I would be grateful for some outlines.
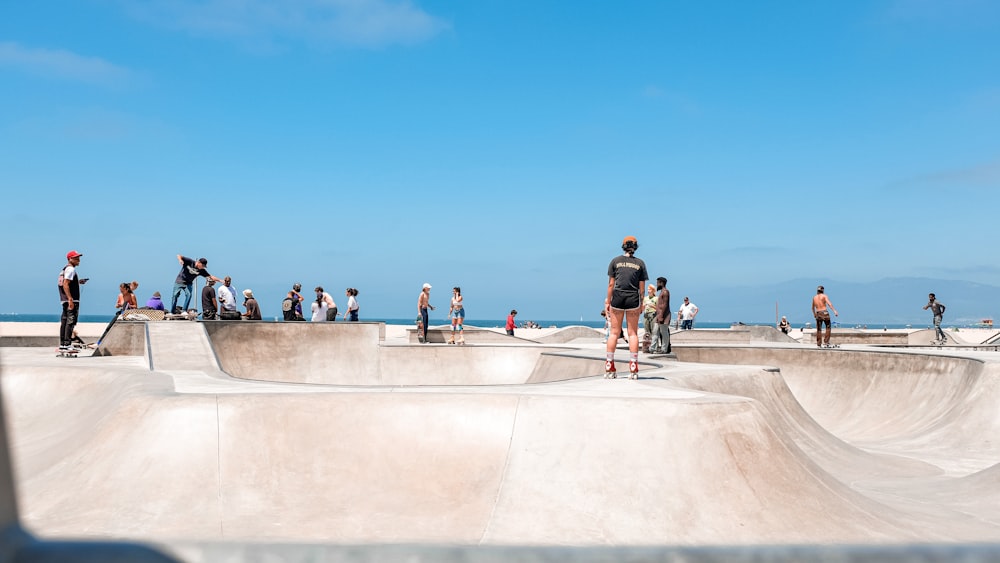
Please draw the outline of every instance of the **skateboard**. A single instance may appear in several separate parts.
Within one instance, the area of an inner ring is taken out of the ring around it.
[[[423,330],[423,326],[422,317],[417,317],[416,321],[417,331],[417,338],[419,343],[424,343]]]
[[[841,348],[839,344],[826,344],[822,346],[822,348],[829,349]]]
[[[56,350],[57,354],[57,357],[64,357],[68,358],[70,357],[74,358],[78,357],[78,354],[80,350],[76,349],[65,350],[57,348]]]

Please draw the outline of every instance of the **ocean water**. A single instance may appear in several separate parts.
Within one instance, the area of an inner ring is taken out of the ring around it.
[[[7,313],[0,315],[0,322],[60,322],[60,314],[27,314]],[[533,320],[541,328],[555,327],[582,326],[600,329],[605,328],[603,319],[597,320]],[[465,325],[488,328],[505,326],[505,319],[465,319]],[[416,325],[416,316],[412,318],[361,318],[362,321],[373,321],[396,325]],[[892,329],[915,328],[926,328],[926,325],[888,324],[873,323],[863,328],[879,329],[884,328]],[[730,328],[734,323],[728,322],[706,321],[696,321],[695,328]],[[110,322],[114,315],[81,315],[80,322]],[[430,322],[433,326],[451,324],[447,318],[436,318],[432,316]],[[774,326],[774,323],[766,322],[744,324],[759,326]],[[862,328],[853,326],[834,324],[840,328]],[[522,323],[532,319],[519,319],[519,328]],[[266,320],[280,320],[280,318],[264,319]]]

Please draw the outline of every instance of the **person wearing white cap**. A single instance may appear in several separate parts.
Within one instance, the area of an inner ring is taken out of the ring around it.
[[[430,291],[432,286],[428,283],[424,283],[420,294],[418,298],[418,310],[422,323],[422,342],[427,344],[427,336],[429,320],[429,315],[428,310],[434,310],[434,308],[429,302]]]
[[[62,310],[60,322],[60,350],[67,350],[71,348],[72,344],[73,333],[79,317],[80,285],[85,283],[89,280],[79,278],[76,269],[79,265],[82,254],[72,249],[66,256],[68,264],[63,267],[58,278],[58,287]]]
[[[244,305],[246,309],[246,313],[243,315],[246,320],[262,320],[261,314],[257,300],[253,296],[252,290],[248,288],[242,291],[245,298]]]

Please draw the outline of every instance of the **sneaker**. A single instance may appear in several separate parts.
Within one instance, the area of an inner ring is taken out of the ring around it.
[[[68,345],[60,345],[58,349],[60,351],[68,351],[72,349],[72,347]]]
[[[613,360],[606,360],[605,373],[605,379],[613,379],[617,378],[615,365]]]

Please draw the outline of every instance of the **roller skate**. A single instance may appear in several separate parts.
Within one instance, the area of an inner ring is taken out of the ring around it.
[[[638,380],[638,366],[636,360],[631,360],[629,364],[629,379],[634,380]]]
[[[616,379],[617,377],[615,365],[613,360],[607,360],[605,368],[605,379]]]

